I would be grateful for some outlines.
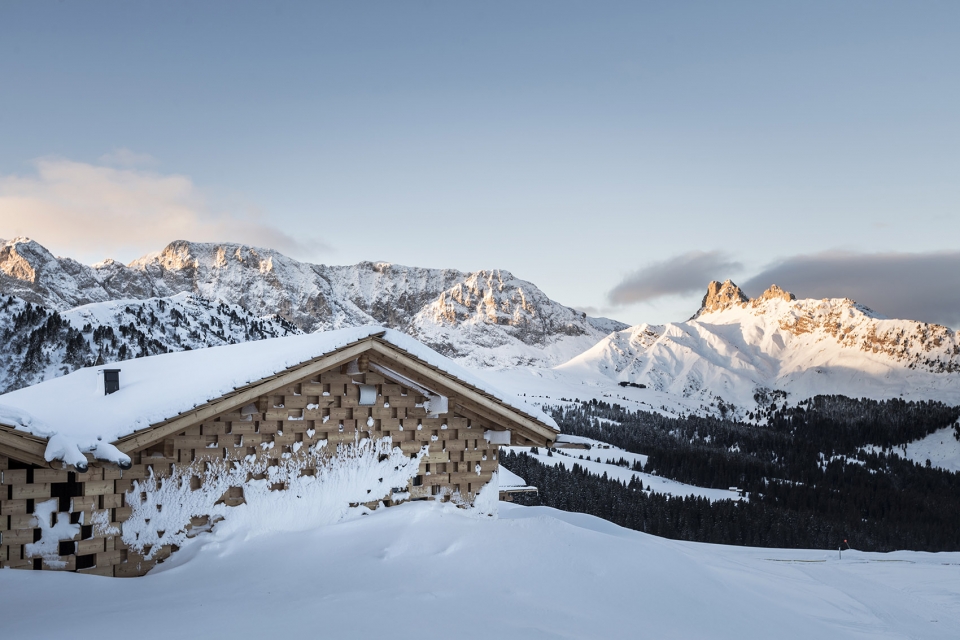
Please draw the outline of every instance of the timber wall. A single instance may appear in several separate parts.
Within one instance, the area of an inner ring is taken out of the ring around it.
[[[272,465],[297,448],[325,440],[333,452],[339,443],[354,443],[358,437],[391,437],[394,444],[413,457],[426,445],[430,447],[408,489],[411,500],[440,495],[443,500],[456,491],[469,502],[498,468],[498,447],[484,441],[483,430],[499,428],[491,421],[464,409],[469,416],[457,415],[453,398],[448,414],[428,419],[422,395],[372,372],[347,377],[339,369],[316,375],[258,398],[254,415],[241,415],[241,408],[195,425],[132,454],[133,467],[125,472],[115,467],[92,467],[84,474],[25,465],[0,455],[0,516],[0,567],[65,570],[112,576],[139,576],[177,550],[174,546],[161,548],[150,562],[123,543],[119,529],[132,512],[126,498],[135,480],[142,480],[152,472],[158,477],[169,476],[174,466],[185,466],[215,458],[238,460],[250,455],[271,459]],[[34,514],[37,505],[51,499],[59,500],[54,518],[82,525],[75,539],[61,542],[59,561],[49,564],[41,558],[32,558],[26,546],[40,539],[41,532]],[[376,405],[359,406],[359,384],[377,385]],[[229,490],[220,500],[232,507],[244,502],[242,486]],[[390,494],[366,504],[374,508],[381,501],[390,506]],[[195,518],[191,526],[205,528],[209,524],[204,518]]]

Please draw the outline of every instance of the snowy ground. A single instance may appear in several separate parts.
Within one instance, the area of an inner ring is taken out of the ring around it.
[[[923,465],[930,459],[932,467],[938,467],[945,470],[955,472],[960,471],[960,442],[955,437],[954,427],[948,427],[937,431],[920,440],[914,441],[906,445],[906,450],[894,448],[892,452],[914,462]]]
[[[0,637],[11,639],[48,637],[149,638],[266,638],[305,637],[419,639],[426,637],[493,638],[956,638],[960,623],[960,553],[845,553],[841,562],[835,552],[741,548],[671,541],[628,530],[590,516],[502,504],[500,519],[477,519],[443,504],[420,502],[383,510],[335,525],[294,533],[209,535],[199,538],[146,578],[124,580],[48,572],[0,570]]]
[[[509,449],[518,453],[527,453],[543,464],[562,465],[568,469],[572,469],[574,464],[578,464],[592,474],[601,476],[606,472],[608,478],[628,483],[633,478],[643,482],[643,487],[657,493],[674,496],[698,496],[707,498],[712,501],[725,499],[740,500],[738,493],[724,489],[706,488],[682,483],[677,481],[646,473],[634,471],[627,467],[614,464],[622,458],[631,465],[637,460],[645,465],[647,456],[629,452],[614,446],[584,437],[561,436],[562,440],[589,443],[593,446],[590,450],[558,448],[549,456],[545,448],[538,449],[539,453],[532,453],[532,447],[510,447]]]
[[[533,367],[524,368],[478,369],[473,372],[498,388],[514,393],[526,402],[540,406],[555,406],[578,400],[583,401],[597,400],[622,406],[631,411],[643,410],[672,416],[695,413],[708,414],[714,410],[702,406],[699,400],[684,398],[678,395],[648,388],[644,389],[621,387],[614,381],[598,374],[592,377],[574,374],[564,370]]]

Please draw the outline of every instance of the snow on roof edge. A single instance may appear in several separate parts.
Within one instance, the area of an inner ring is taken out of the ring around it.
[[[94,450],[98,442],[112,442],[192,410],[240,388],[299,366],[369,338],[376,337],[484,394],[491,396],[513,410],[558,431],[555,421],[540,410],[485,382],[466,369],[405,334],[378,326],[367,326],[157,355],[114,363],[121,371],[121,391],[107,396],[97,389],[99,367],[89,367],[0,396],[0,422],[34,435],[48,438],[58,434],[69,436],[81,451]],[[72,426],[66,431],[60,425]],[[59,402],[49,402],[55,396]]]

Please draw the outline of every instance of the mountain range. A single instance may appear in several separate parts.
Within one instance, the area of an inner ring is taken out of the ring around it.
[[[7,298],[0,303],[0,351],[12,355],[0,369],[0,389],[12,389],[72,370],[100,358],[105,361],[294,333],[376,324],[405,331],[443,354],[475,367],[556,366],[592,346],[611,332],[627,328],[626,324],[603,318],[594,318],[553,301],[534,285],[500,269],[467,273],[449,269],[427,269],[372,261],[340,267],[300,262],[275,251],[234,244],[177,241],[126,266],[110,259],[88,267],[72,259],[56,257],[36,241],[20,238],[0,243],[0,293]]]
[[[0,244],[0,352],[8,355],[0,365],[0,391],[21,387],[99,361],[108,362],[163,352],[344,327],[377,324],[401,330],[443,354],[478,369],[531,371],[541,382],[528,389],[504,378],[520,392],[543,388],[550,380],[609,389],[630,384],[680,400],[683,409],[748,417],[776,403],[796,402],[820,393],[875,398],[937,399],[960,405],[960,341],[956,332],[944,326],[907,320],[888,319],[849,299],[800,300],[775,285],[751,300],[732,281],[710,283],[700,309],[686,322],[629,326],[614,320],[592,317],[552,300],[534,284],[497,269],[468,273],[450,269],[427,269],[372,261],[341,267],[300,262],[273,250],[235,244],[176,241],[127,265],[108,259],[89,267],[69,258],[57,258],[35,241],[20,238]]]

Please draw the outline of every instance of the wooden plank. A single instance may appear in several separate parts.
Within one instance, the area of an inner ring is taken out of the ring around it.
[[[91,539],[82,540],[77,542],[76,555],[85,555],[103,552],[105,548],[105,542],[103,538],[89,538]]]
[[[128,561],[121,564],[112,565],[114,577],[139,577],[146,574],[156,563],[146,561]]]
[[[85,481],[83,484],[84,496],[98,496],[106,494],[113,494],[115,491],[114,480],[101,480],[99,481]]]
[[[106,551],[96,554],[96,564],[98,567],[103,566],[110,566],[120,564],[123,556],[123,552],[119,550],[115,550],[113,551]]]
[[[97,496],[88,496],[84,497],[75,497],[71,499],[71,506],[70,510],[72,513],[85,512],[89,512],[94,510],[97,508],[99,501]]]
[[[38,525],[36,517],[32,514],[25,514],[12,515],[2,518],[9,523],[7,527],[10,530],[27,529],[36,528]]]
[[[2,484],[7,485],[21,485],[27,483],[27,469],[16,469],[14,470],[6,470],[2,472]]]
[[[32,569],[33,563],[31,559],[20,559],[21,546],[17,546],[10,549],[11,559],[3,561],[3,566],[7,568],[16,569]]]
[[[51,469],[34,469],[33,476],[33,481],[43,483],[62,483],[68,481],[68,472],[64,470]]]
[[[423,485],[426,486],[443,485],[450,484],[451,480],[451,474],[443,473],[431,473],[431,475],[423,475]]]
[[[77,573],[107,577],[114,577],[113,565],[108,564],[103,566],[97,565],[90,568],[77,570]]]
[[[449,461],[450,457],[449,453],[440,451],[434,452],[432,451],[422,458],[421,461],[425,463],[445,463]]]
[[[12,515],[27,514],[27,502],[25,499],[21,500],[8,500],[0,500],[0,515]]]
[[[34,464],[47,468],[49,464],[44,457],[46,449],[46,440],[23,432],[16,431],[11,427],[0,425],[0,453],[25,463]]]
[[[51,497],[51,489],[49,483],[32,483],[34,484],[13,485],[10,495],[11,499],[42,499]]]
[[[114,493],[110,493],[103,495],[102,505],[104,509],[110,509],[123,506],[124,496]]]
[[[34,529],[29,529],[11,530],[3,533],[3,545],[24,545],[33,543],[34,537]]]

